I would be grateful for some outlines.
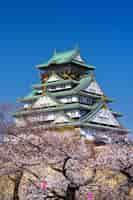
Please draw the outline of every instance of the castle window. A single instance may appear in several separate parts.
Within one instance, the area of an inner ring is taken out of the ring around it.
[[[51,91],[55,92],[53,91],[58,91],[66,89],[70,89],[71,88],[71,84],[60,84],[62,85],[50,86],[47,87],[48,91],[53,92]]]
[[[71,111],[67,112],[67,115],[72,118],[79,118],[80,117],[80,113],[77,109],[76,111]]]
[[[85,104],[92,105],[94,102],[93,98],[88,97],[84,96],[80,96],[80,103]]]

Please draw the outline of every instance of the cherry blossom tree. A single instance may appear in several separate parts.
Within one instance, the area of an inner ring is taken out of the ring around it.
[[[27,120],[24,127],[19,127],[14,124],[7,121],[2,118],[0,122],[1,128],[2,126],[6,137],[4,141],[0,146],[0,176],[4,175],[8,175],[15,185],[14,190],[13,200],[19,200],[19,188],[22,177],[25,171],[32,175],[36,178],[36,182],[33,180],[29,180],[29,186],[27,190],[27,200],[34,199],[50,199],[79,200],[81,193],[81,189],[85,187],[90,187],[94,185],[97,187],[96,192],[99,200],[112,198],[113,199],[122,196],[121,199],[128,199],[129,198],[127,194],[133,185],[133,146],[129,144],[111,144],[105,145],[105,151],[98,151],[94,142],[90,142],[83,137],[82,138],[77,130],[63,132],[65,133],[61,135],[53,125],[48,128],[45,126],[36,126]],[[96,173],[98,169],[103,169],[107,168],[119,173],[125,175],[127,179],[115,192],[111,191],[108,187],[102,187],[96,179]],[[39,166],[43,161],[45,170],[45,166],[50,166],[50,168],[61,175],[60,180],[56,178],[49,183],[48,184],[47,191],[40,190],[39,184],[41,181],[42,177],[30,169],[31,166]],[[110,198],[106,198],[109,194]],[[15,174],[15,176],[11,175]]]

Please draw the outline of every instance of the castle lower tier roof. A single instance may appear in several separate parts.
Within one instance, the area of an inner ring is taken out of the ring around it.
[[[117,117],[122,117],[123,115],[124,114],[120,112],[116,112],[112,111],[113,112],[111,113]]]
[[[17,101],[20,102],[24,102],[22,103],[26,102],[33,101],[38,99],[43,96],[41,95],[29,95],[23,98],[18,98]]]
[[[81,90],[79,93],[81,95],[85,96],[89,96],[97,99],[101,99],[101,95],[88,92],[84,91]],[[106,96],[102,96],[103,100],[109,103],[115,102],[113,101],[115,100]]]
[[[92,81],[92,77],[91,76],[87,76],[83,78],[82,78],[77,85],[73,88],[69,90],[60,91],[56,92],[51,92],[51,95],[54,96],[62,96],[74,94],[79,94],[80,91],[86,88],[87,88],[87,87],[90,83]]]
[[[94,94],[87,92],[83,91],[91,82],[93,78],[92,76],[85,76],[85,77],[80,80],[81,81],[70,80],[66,80],[58,81],[53,83],[41,84],[35,85],[35,88],[37,88],[33,90],[31,94],[23,98],[19,98],[18,101],[23,102],[32,101],[37,99],[41,97],[43,95],[35,95],[36,91],[37,91],[36,89],[44,86],[44,87],[46,86],[59,84],[63,84],[72,82],[73,83],[77,85],[71,89],[67,90],[52,92],[50,92],[46,91],[46,94],[52,97],[57,97],[73,95],[79,94],[84,95],[91,96],[95,98],[101,98],[101,96],[96,94]],[[104,95],[104,100],[111,102],[112,102],[112,100],[105,96]]]
[[[45,112],[60,111],[67,110],[78,109],[82,109],[89,110],[94,109],[94,104],[93,106],[91,105],[86,105],[78,103],[71,103],[69,104],[63,104],[51,107],[47,107],[38,109],[24,110],[25,109],[16,112],[12,114],[14,115],[12,116],[16,116],[15,117],[29,114],[36,113]]]
[[[127,132],[128,134],[129,130],[122,127],[118,128],[120,127],[107,126],[100,124],[87,123],[83,122],[85,123],[77,122],[73,122],[71,123],[67,123],[63,124],[65,123],[56,124],[56,127],[74,127],[72,126],[77,127],[88,127],[89,129],[89,127],[97,129],[96,128],[98,129],[114,131],[125,132],[123,133]]]
[[[86,76],[86,77],[82,79],[78,82],[80,84],[75,85],[77,86],[69,90],[60,91],[56,92],[45,92],[49,95],[54,96],[56,97],[57,96],[64,96],[73,94],[77,94],[82,90],[87,87],[90,82],[91,82],[92,78],[91,76]],[[36,90],[34,90],[31,94],[23,98],[18,99],[18,101],[23,102],[25,102],[31,100],[37,99],[42,96],[40,95],[34,95]]]
[[[41,97],[43,96],[41,95],[36,95],[34,96],[27,96],[23,98],[18,98],[18,102],[22,102],[25,103],[30,101],[34,101],[40,98]],[[70,93],[63,91],[62,93],[55,95],[57,94],[53,95],[51,94],[53,93],[48,93],[47,91],[47,95],[53,97],[60,96],[58,97],[62,96],[66,96],[65,97],[74,94],[72,92],[68,92]],[[89,93],[85,93],[81,91],[80,92],[76,94],[81,95],[88,96],[98,99],[102,98],[98,95],[93,94]],[[113,102],[113,100],[107,97],[105,97],[105,101],[109,102]]]
[[[66,96],[80,94],[80,95],[91,96],[95,98],[101,98],[101,95],[95,94],[88,92],[83,91],[91,82],[93,78],[92,76],[86,76],[83,78],[79,81],[77,81],[73,82],[78,84],[77,85],[71,89],[67,90],[52,92],[47,92],[48,95],[52,95],[50,96],[53,97],[51,96],[56,97]],[[105,101],[112,102],[112,99],[109,98],[105,96],[103,96],[104,100]]]

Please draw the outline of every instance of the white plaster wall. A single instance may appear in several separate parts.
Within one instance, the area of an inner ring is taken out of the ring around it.
[[[78,117],[80,117],[80,111],[76,110],[74,111],[70,111],[66,113],[69,117],[73,118]]]
[[[74,102],[72,103],[77,102],[79,101],[77,96],[68,96],[70,97],[66,97],[60,98],[60,102],[65,103],[71,103]]]
[[[48,90],[48,91],[52,91],[50,92],[54,91],[58,91],[66,89],[68,89],[72,88],[71,84],[67,84],[63,85],[58,85],[54,86],[54,89],[52,85],[51,88],[49,85]]]
[[[34,116],[29,116],[28,119],[30,122],[34,122],[39,121],[37,122],[46,121],[51,121],[55,119],[55,114],[53,113],[47,113],[49,114],[45,113],[39,113],[41,114],[37,114]]]

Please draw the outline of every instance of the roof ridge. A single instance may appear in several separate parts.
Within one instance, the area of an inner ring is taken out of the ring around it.
[[[79,48],[75,48],[73,49],[69,49],[57,52],[57,49],[54,53],[54,55],[57,55],[69,52],[76,51],[74,52],[79,52],[81,50]]]

